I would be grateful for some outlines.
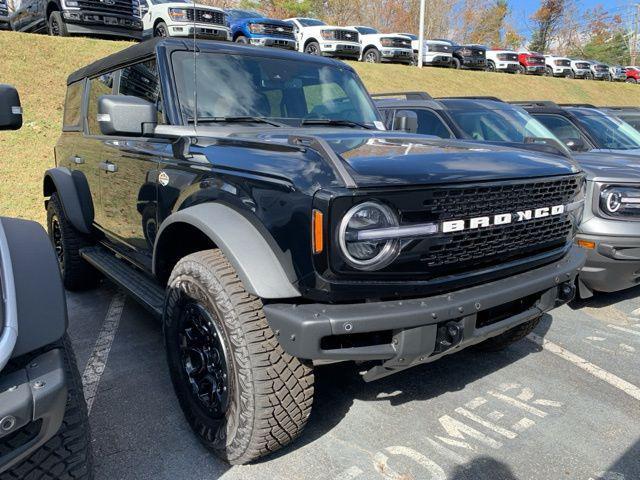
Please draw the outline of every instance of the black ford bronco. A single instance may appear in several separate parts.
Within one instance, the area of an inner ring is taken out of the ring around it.
[[[0,217],[0,480],[36,479],[93,479],[91,467],[92,462],[86,405],[82,392],[82,383],[72,347],[66,336],[67,318],[65,295],[55,254],[44,229],[37,222]],[[23,124],[19,97],[15,88],[0,84],[0,130],[17,130]]]
[[[544,313],[574,297],[574,278],[586,256],[572,242],[583,203],[583,175],[574,164],[560,156],[386,131],[381,117],[353,68],[334,60],[290,52],[205,41],[166,39],[144,42],[85,67],[69,76],[63,130],[55,150],[57,167],[45,172],[44,186],[50,234],[58,251],[65,286],[79,289],[94,284],[97,270],[120,285],[162,321],[170,374],[185,417],[203,443],[231,463],[247,463],[296,439],[307,421],[313,400],[313,362],[353,360],[369,362],[364,380],[374,380],[477,344],[497,350],[527,335]]]

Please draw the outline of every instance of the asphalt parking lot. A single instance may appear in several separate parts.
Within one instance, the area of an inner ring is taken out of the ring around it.
[[[564,306],[543,320],[533,336],[503,352],[490,354],[468,351],[368,384],[361,381],[356,364],[329,365],[317,368],[314,409],[305,434],[292,446],[251,466],[231,467],[217,460],[196,442],[181,414],[166,370],[160,326],[153,318],[106,281],[95,291],[68,294],[70,333],[84,377],[85,395],[89,401],[97,479],[309,479],[318,480],[519,479],[567,479],[632,480],[640,477],[640,289],[598,297],[572,307]]]

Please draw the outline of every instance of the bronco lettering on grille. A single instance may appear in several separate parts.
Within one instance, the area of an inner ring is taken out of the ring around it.
[[[529,210],[520,211],[513,213],[505,213],[492,216],[487,216],[477,217],[465,220],[454,220],[442,222],[441,231],[445,233],[457,232],[513,223],[516,222],[522,222],[528,220],[560,215],[565,212],[565,205],[556,205],[549,207],[545,207]]]

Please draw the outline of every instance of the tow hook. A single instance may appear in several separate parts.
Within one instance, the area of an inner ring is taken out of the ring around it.
[[[555,302],[559,305],[564,304],[573,300],[576,294],[576,289],[575,285],[571,282],[566,282],[558,286],[558,300]]]
[[[459,344],[463,339],[463,327],[458,323],[454,321],[450,321],[443,325],[439,326],[437,330],[436,343],[434,353],[440,353],[452,348]]]

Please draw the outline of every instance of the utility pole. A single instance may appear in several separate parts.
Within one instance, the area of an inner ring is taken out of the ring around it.
[[[420,5],[420,18],[419,35],[418,58],[418,67],[421,68],[423,67],[424,39],[424,26],[425,20],[426,0],[421,0]]]
[[[635,67],[638,53],[638,38],[639,26],[640,8],[640,4],[636,4],[634,13],[633,28],[632,39],[630,47],[630,55],[631,65]]]

